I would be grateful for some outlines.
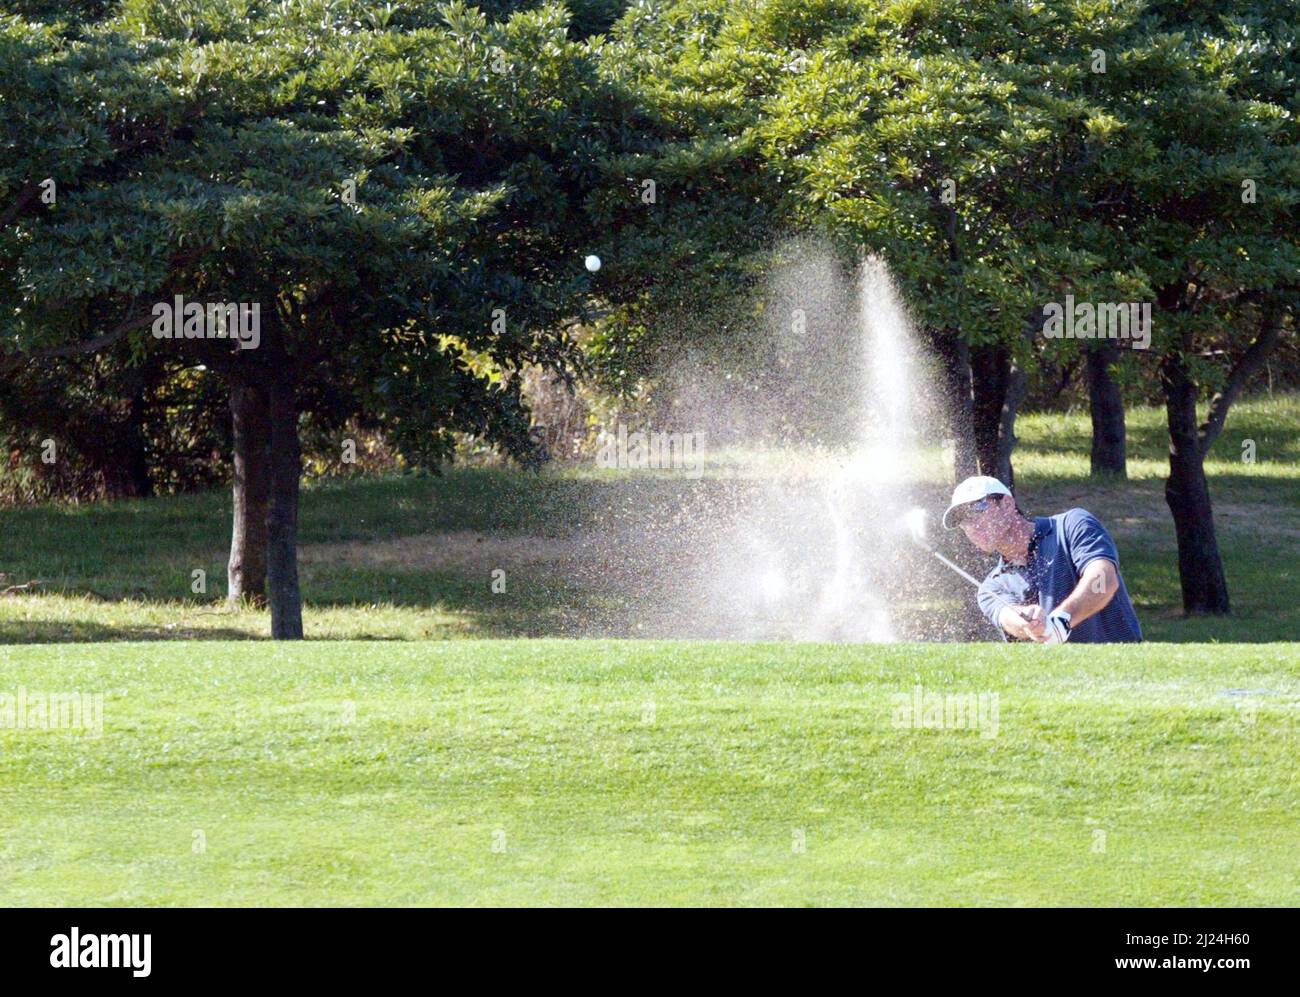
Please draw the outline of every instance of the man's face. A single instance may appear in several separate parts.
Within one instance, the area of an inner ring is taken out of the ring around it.
[[[1014,504],[1006,501],[1004,497],[990,496],[964,506],[960,512],[959,525],[968,540],[983,553],[991,553],[998,549],[1009,534],[1015,518]]]

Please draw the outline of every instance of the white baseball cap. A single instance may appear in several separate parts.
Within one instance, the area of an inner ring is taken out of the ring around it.
[[[991,495],[1012,495],[1011,491],[998,479],[988,476],[971,476],[959,483],[953,492],[950,505],[943,515],[942,523],[945,529],[956,529],[956,524],[950,524],[949,517],[952,512],[959,507]]]

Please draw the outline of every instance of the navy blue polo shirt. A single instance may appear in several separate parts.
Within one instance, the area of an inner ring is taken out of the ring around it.
[[[1034,518],[1035,529],[1026,565],[1013,565],[1001,558],[980,586],[977,599],[981,609],[1006,640],[997,616],[1004,607],[998,596],[1015,606],[1038,604],[1047,615],[1074,590],[1086,565],[1096,558],[1105,558],[1117,565],[1118,591],[1102,611],[1071,627],[1070,643],[1138,642],[1142,640],[1141,629],[1121,572],[1116,547],[1110,535],[1095,516],[1080,507],[1055,516]]]

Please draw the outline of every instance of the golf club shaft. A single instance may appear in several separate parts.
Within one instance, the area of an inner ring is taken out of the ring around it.
[[[973,585],[979,590],[981,584],[978,580],[932,548],[927,545],[921,545],[936,558]],[[1010,609],[1024,620],[1030,622],[1028,618],[1015,606],[1005,599],[995,593],[989,593],[1005,607]]]
[[[971,575],[933,549],[928,548],[931,554],[958,574],[973,585],[978,589],[981,583]]]

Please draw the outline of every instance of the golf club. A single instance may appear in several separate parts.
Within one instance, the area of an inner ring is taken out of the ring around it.
[[[917,507],[908,511],[903,517],[910,537],[918,546],[927,551],[946,566],[978,589],[982,583],[926,543],[927,523],[927,514],[923,508]],[[1009,608],[1027,622],[1031,622],[1027,616],[1004,598],[994,593],[989,593],[1005,607]]]

